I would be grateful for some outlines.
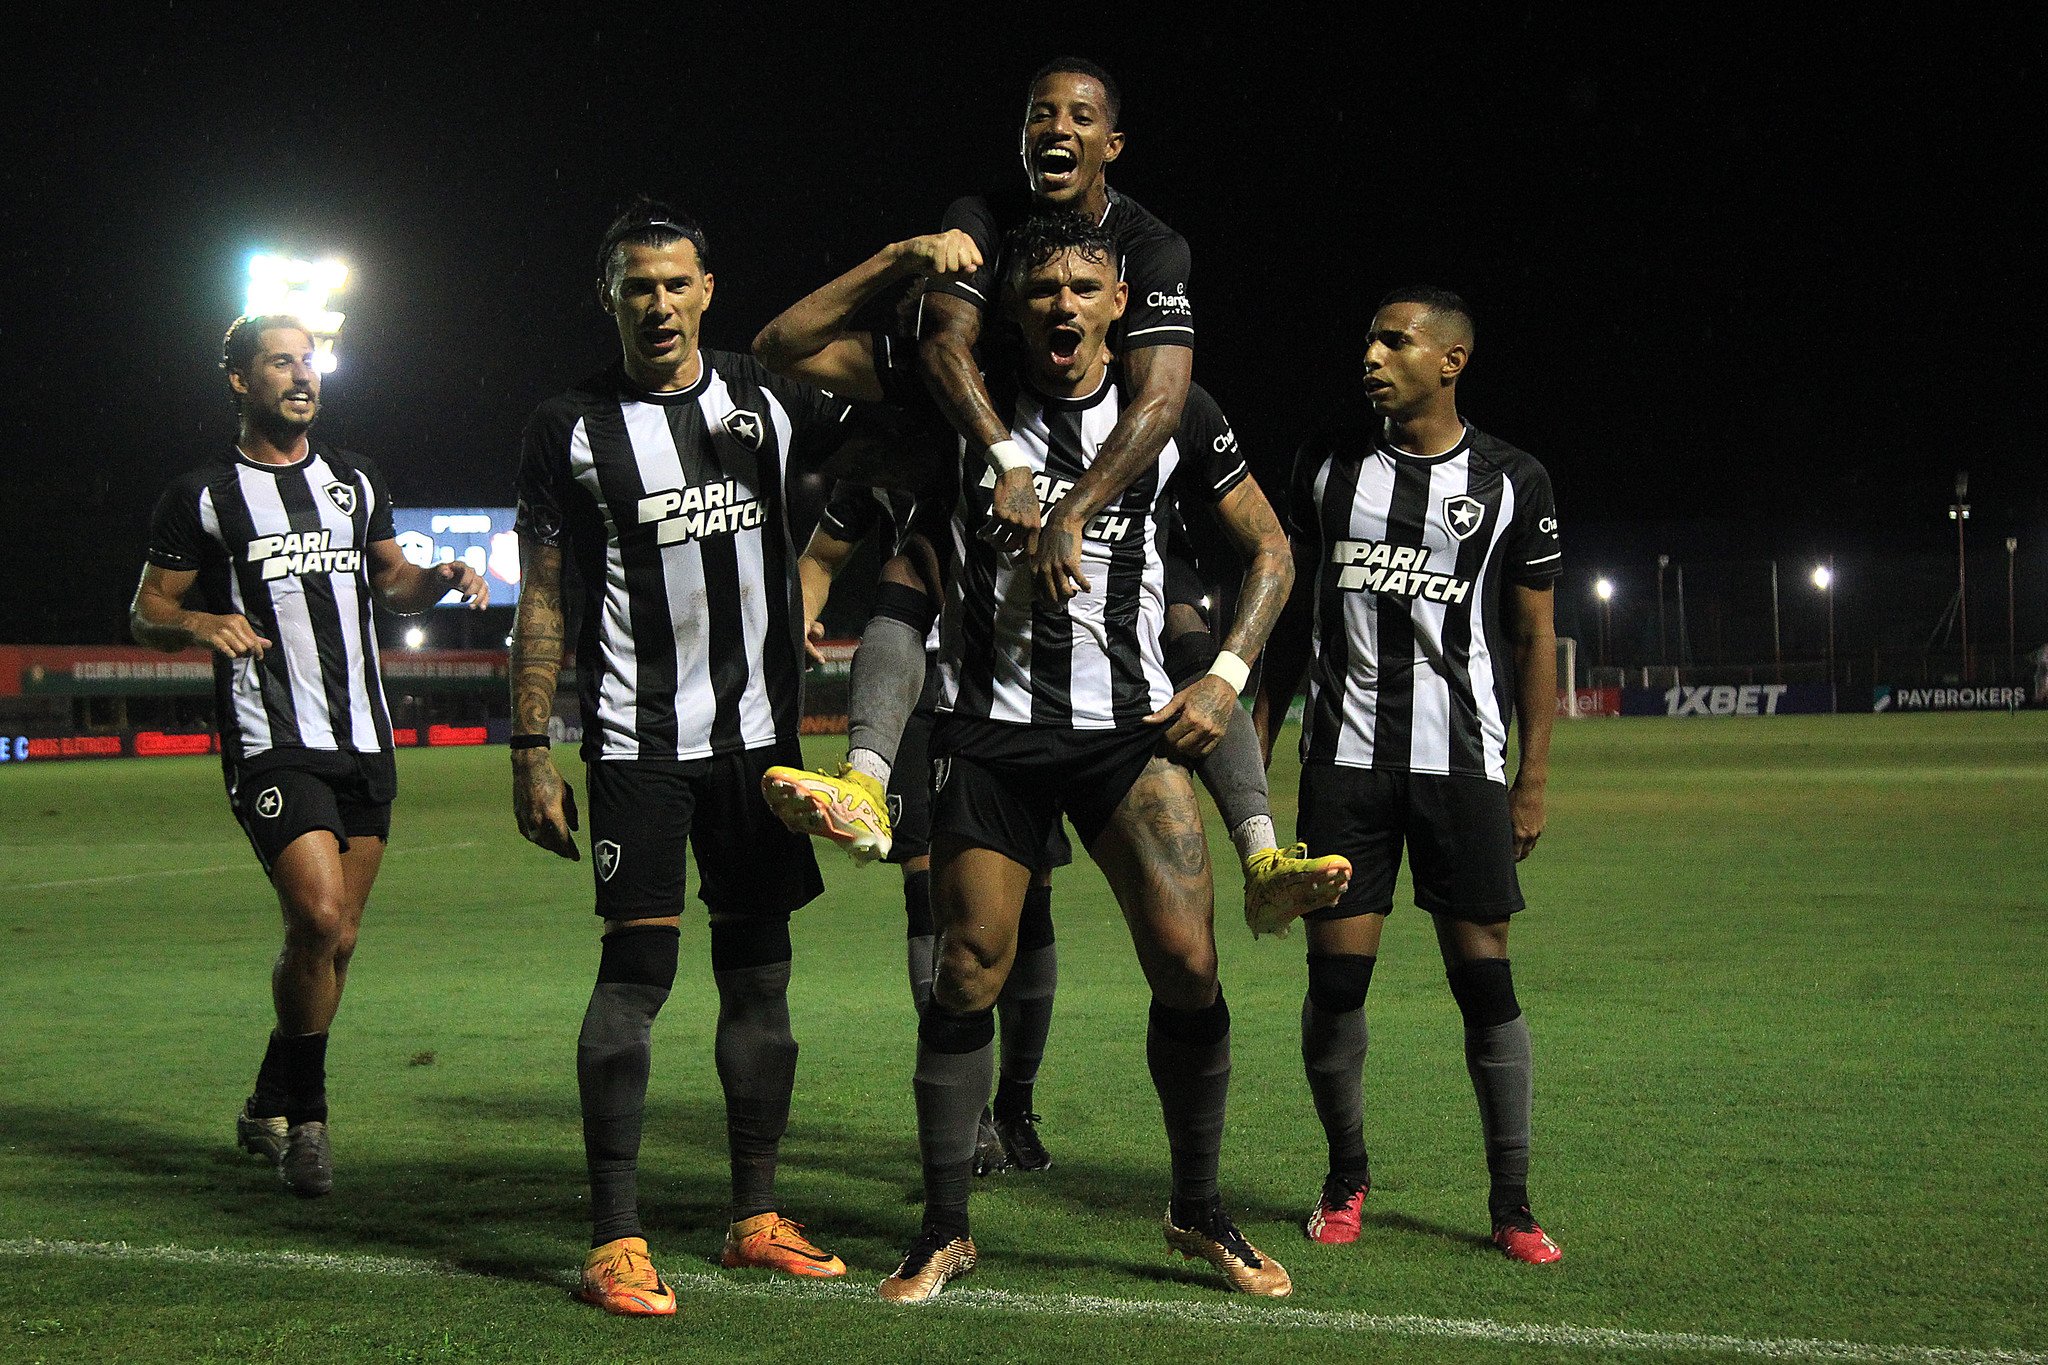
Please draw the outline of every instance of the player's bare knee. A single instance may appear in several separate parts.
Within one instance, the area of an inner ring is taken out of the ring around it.
[[[989,1008],[995,1003],[1006,975],[1006,955],[991,952],[949,934],[944,941],[934,981],[933,999],[952,1013],[968,1013]]]

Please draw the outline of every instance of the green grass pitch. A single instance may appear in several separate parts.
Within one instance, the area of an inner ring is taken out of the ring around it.
[[[1311,1247],[1297,1231],[1324,1161],[1298,1060],[1301,939],[1252,941],[1238,914],[1240,884],[1219,829],[1219,939],[1236,1034],[1225,1195],[1250,1237],[1290,1267],[1298,1289],[1286,1306],[1234,1300],[1162,1248],[1166,1153],[1141,1047],[1147,997],[1115,905],[1085,861],[1057,879],[1061,992],[1039,1098],[1053,1170],[981,1182],[973,1211],[984,1267],[928,1309],[890,1310],[871,1296],[915,1228],[917,1178],[899,876],[825,857],[828,895],[798,915],[792,1010],[803,1052],[781,1183],[786,1208],[853,1267],[845,1286],[789,1284],[716,1268],[726,1190],[705,928],[686,919],[680,982],[658,1025],[641,1188],[650,1239],[683,1304],[669,1322],[611,1320],[567,1297],[586,1239],[573,1043],[598,956],[586,866],[556,862],[515,837],[502,750],[406,753],[396,828],[330,1054],[338,1190],[300,1203],[228,1141],[267,1027],[276,911],[206,760],[88,763],[0,771],[0,1361],[1056,1360],[1633,1361],[1742,1358],[1973,1362],[2048,1361],[2048,1296],[2041,1293],[2048,1136],[2048,715],[1588,722],[1559,725],[1548,833],[1523,875],[1532,908],[1514,927],[1515,974],[1537,1044],[1536,1209],[1567,1255],[1548,1270],[1511,1265],[1484,1245],[1484,1177],[1459,1028],[1423,914],[1403,903],[1391,922],[1372,994],[1367,1127],[1377,1181],[1356,1247]],[[1295,767],[1275,768],[1276,815],[1291,831]]]

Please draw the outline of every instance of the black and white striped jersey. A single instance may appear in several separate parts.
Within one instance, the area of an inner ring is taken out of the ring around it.
[[[565,548],[584,586],[577,656],[586,758],[683,760],[732,753],[798,737],[801,714],[802,648],[796,541],[786,494],[792,467],[819,464],[830,455],[847,405],[816,387],[774,376],[750,356],[704,350],[697,383],[673,394],[642,392],[616,367],[542,404],[527,426],[519,477],[517,529],[543,543]]]
[[[391,725],[380,677],[366,546],[394,538],[390,499],[380,472],[364,457],[315,443],[303,459],[286,467],[253,462],[234,449],[172,482],[153,514],[146,559],[167,571],[196,571],[197,608],[213,614],[241,614],[273,645],[260,659],[214,657],[217,713],[224,759],[234,761],[275,749],[297,748],[372,753],[391,749]]]
[[[1108,343],[1113,354],[1121,356],[1152,345],[1195,345],[1195,321],[1190,290],[1191,254],[1185,239],[1128,196],[1110,189],[1103,224],[1119,246],[1121,276],[1129,290],[1126,312],[1111,328]],[[984,266],[969,280],[944,283],[937,288],[976,306],[985,315],[984,338],[1007,338],[1008,326],[993,328],[985,325],[998,299],[1006,273],[1003,252],[1006,235],[1038,211],[1032,196],[1022,188],[988,196],[973,196],[954,201],[944,216],[941,229],[958,229],[971,235],[981,252]],[[992,361],[988,367],[993,373],[1007,367]]]
[[[1362,402],[1344,409],[1307,441],[1297,458],[1289,499],[1290,533],[1314,550],[1314,592],[1314,642],[1302,739],[1303,761],[1429,774],[1479,776],[1505,784],[1508,728],[1515,702],[1513,641],[1503,618],[1504,584],[1546,587],[1558,577],[1562,557],[1549,475],[1533,457],[1469,426],[1457,447],[1428,459],[1401,452],[1385,441],[1383,420]]]
[[[1249,475],[1228,422],[1210,394],[1191,385],[1180,427],[1151,466],[1089,524],[1082,541],[1083,572],[1091,587],[1056,609],[1037,603],[1028,561],[1011,566],[978,534],[989,523],[995,475],[979,449],[962,451],[960,488],[950,531],[952,565],[942,626],[940,710],[966,716],[1082,730],[1129,728],[1165,704],[1175,691],[1164,668],[1161,643],[1165,609],[1162,509],[1170,492],[1214,503]],[[991,394],[1010,415],[1011,437],[1032,466],[1041,507],[1050,509],[1092,463],[1127,402],[1118,367],[1112,365],[1096,393],[1078,400],[1047,397],[1022,386]]]

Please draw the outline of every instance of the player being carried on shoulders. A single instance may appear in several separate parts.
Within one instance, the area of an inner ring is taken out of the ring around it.
[[[915,365],[952,428],[999,470],[987,535],[999,550],[1031,560],[1030,580],[1045,607],[1055,610],[1087,586],[1080,555],[1081,531],[1152,465],[1181,420],[1192,376],[1195,324],[1189,287],[1190,255],[1186,240],[1131,198],[1110,188],[1105,171],[1124,151],[1120,94],[1110,73],[1086,58],[1060,58],[1046,64],[1031,80],[1019,143],[1027,184],[995,195],[961,198],[948,209],[943,226],[971,238],[978,260],[927,289]],[[999,306],[1005,278],[1004,235],[1027,217],[1048,211],[1076,211],[1117,243],[1129,305],[1107,341],[1132,393],[1089,468],[1044,509],[981,373],[1012,368],[1015,334]],[[861,862],[886,852],[889,838],[883,794],[890,782],[900,737],[924,687],[924,632],[937,610],[938,587],[929,588],[921,617],[913,595],[885,594],[864,631],[856,658],[848,757],[835,775],[782,769],[771,775],[770,795],[792,827],[840,842]],[[1244,866],[1246,918],[1256,932],[1283,930],[1292,919],[1341,895],[1350,871],[1340,858],[1309,859],[1302,848],[1277,849],[1253,726],[1242,716],[1195,768],[1218,805]],[[1203,675],[1215,653],[1198,595],[1168,613],[1169,666],[1178,685]],[[1168,575],[1170,591],[1198,581],[1178,567]]]

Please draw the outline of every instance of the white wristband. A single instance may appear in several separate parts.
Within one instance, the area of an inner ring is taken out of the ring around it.
[[[1030,467],[1028,459],[1023,456],[1014,440],[1006,438],[991,445],[988,449],[988,461],[1000,473],[1006,473],[1013,469]]]
[[[1241,694],[1248,683],[1251,665],[1231,651],[1220,651],[1208,670],[1209,675],[1221,678],[1230,684],[1234,694]]]

